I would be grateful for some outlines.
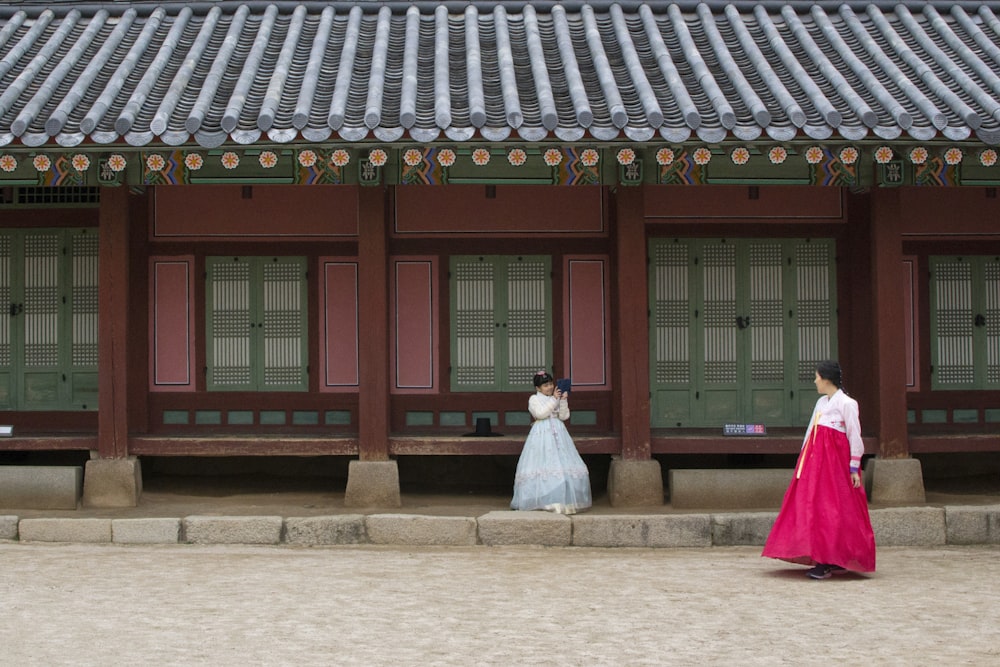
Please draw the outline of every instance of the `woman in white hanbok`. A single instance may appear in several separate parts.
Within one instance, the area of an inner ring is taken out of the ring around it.
[[[533,378],[537,392],[529,399],[528,408],[534,420],[517,465],[511,507],[515,510],[546,510],[564,514],[571,514],[589,508],[592,502],[588,469],[578,453],[571,437],[563,422],[570,416],[567,396],[557,389],[553,377],[542,370]]]

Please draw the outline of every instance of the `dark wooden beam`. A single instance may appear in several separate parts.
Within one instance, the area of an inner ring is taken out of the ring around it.
[[[102,458],[123,458],[128,455],[127,438],[129,427],[127,410],[129,391],[128,384],[129,272],[129,209],[128,190],[124,187],[102,187],[100,196],[99,233],[99,394],[98,403],[99,409],[97,449]]]

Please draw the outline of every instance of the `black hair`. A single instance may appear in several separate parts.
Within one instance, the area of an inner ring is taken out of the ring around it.
[[[816,368],[816,372],[821,378],[829,381],[839,389],[844,389],[843,385],[842,370],[838,362],[833,360],[825,360],[817,363]]]
[[[536,388],[550,382],[554,382],[552,375],[545,371],[538,371],[534,376],[533,382]]]

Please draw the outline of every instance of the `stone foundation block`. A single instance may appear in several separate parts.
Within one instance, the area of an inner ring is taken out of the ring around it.
[[[607,547],[708,547],[712,545],[711,517],[706,514],[686,515],[582,515],[573,517],[573,545],[578,546]]]
[[[345,494],[345,507],[401,507],[401,502],[398,467],[396,461],[363,461],[353,460],[349,463],[347,484]]]
[[[921,505],[927,501],[923,482],[921,462],[915,458],[897,459],[885,459],[875,458],[868,461],[865,467],[866,484],[870,482],[870,496],[872,504],[881,505]]]
[[[477,520],[471,517],[432,516],[395,514],[374,514],[366,517],[365,524],[370,542],[374,544],[468,546],[477,544]]]
[[[984,544],[989,543],[990,514],[985,508],[976,506],[945,506],[946,542],[951,545],[961,545]]]
[[[871,510],[870,515],[877,546],[936,546],[945,544],[947,534],[944,509],[932,507],[909,507]]]
[[[718,514],[712,514],[712,544],[716,546],[735,546],[740,545],[763,546],[777,517],[777,512],[758,512],[760,513]]]
[[[136,457],[121,459],[93,459],[87,462],[84,476],[83,505],[87,507],[106,508],[134,507],[138,505],[142,490],[141,465]]]
[[[126,544],[175,544],[179,542],[181,523],[180,518],[137,518],[133,519],[112,519],[112,542]]]
[[[112,536],[111,519],[101,518],[32,518],[20,520],[18,527],[19,537],[22,542],[56,542],[79,543],[106,543],[111,541]]]
[[[18,517],[10,515],[0,515],[0,540],[18,540]]]
[[[675,509],[712,509],[733,510],[747,508],[779,508],[792,477],[793,469],[671,469],[668,476],[670,503]]]
[[[186,517],[183,522],[185,542],[195,544],[280,544],[284,520],[279,516],[203,516],[195,515]]]
[[[309,517],[290,517],[285,520],[285,540],[287,544],[303,546],[361,544],[368,541],[365,529],[365,520],[363,515],[357,514],[321,516]]]
[[[15,509],[76,509],[81,495],[83,476],[82,468],[78,466],[0,466],[0,507]]]
[[[664,494],[662,474],[659,461],[653,460],[626,460],[613,456],[610,466],[607,486],[608,494],[611,505],[617,507],[659,506],[664,504]]]
[[[515,545],[567,546],[572,543],[573,523],[568,516],[548,512],[526,511],[493,511],[478,518],[478,528],[479,540],[482,544],[490,546]]]

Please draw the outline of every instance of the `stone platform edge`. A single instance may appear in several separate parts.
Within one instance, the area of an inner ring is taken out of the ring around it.
[[[191,515],[179,518],[20,518],[14,515],[0,515],[0,543],[220,544],[311,546],[357,545],[456,546],[489,546],[526,545],[543,546],[681,548],[746,545],[762,547],[778,512],[723,512],[653,515],[607,515],[582,513],[571,517],[543,512],[494,511],[477,517],[393,513],[373,514],[344,514],[308,517]],[[870,513],[877,546],[1000,545],[1000,504],[985,506],[913,507],[874,509]]]

